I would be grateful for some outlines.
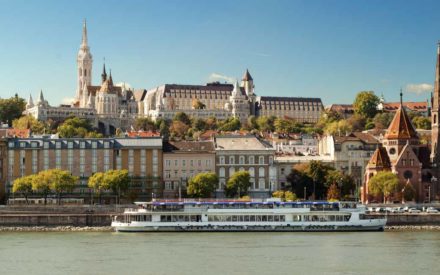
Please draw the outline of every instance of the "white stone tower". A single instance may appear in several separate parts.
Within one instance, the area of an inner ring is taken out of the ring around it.
[[[254,86],[253,79],[248,70],[247,68],[246,71],[243,76],[242,79],[242,86],[244,89],[248,98],[249,102],[250,113],[251,115],[255,115],[256,113],[256,96],[254,92]]]
[[[88,99],[84,100],[84,97],[88,98],[88,94],[83,94],[83,88],[85,85],[90,86],[92,82],[92,65],[93,61],[88,44],[87,37],[87,29],[86,22],[85,19],[83,25],[82,38],[82,42],[77,57],[78,76],[77,85],[78,83],[76,97],[80,104],[80,107],[84,107],[83,105]]]

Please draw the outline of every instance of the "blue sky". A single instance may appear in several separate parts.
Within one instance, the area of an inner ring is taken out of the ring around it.
[[[321,97],[325,105],[332,103],[351,103],[359,90],[371,90],[391,101],[397,101],[400,87],[405,91],[405,100],[426,100],[429,96],[429,85],[433,85],[437,42],[440,38],[439,12],[440,1],[383,1],[379,0],[359,1],[295,1],[291,0],[243,1],[234,0],[212,1],[201,0],[131,1],[50,1],[0,0],[0,97],[8,97],[16,93],[27,98],[30,92],[35,98],[41,88],[51,104],[57,106],[63,99],[73,97],[76,89],[76,56],[81,40],[82,21],[85,17],[88,23],[89,43],[94,58],[93,83],[98,84],[104,56],[108,68],[112,69],[114,81],[128,83],[135,88],[151,88],[165,83],[202,84],[214,79],[214,74],[238,79],[248,67],[253,77],[257,95]]]

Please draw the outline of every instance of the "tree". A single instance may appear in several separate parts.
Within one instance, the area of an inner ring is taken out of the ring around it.
[[[324,197],[326,192],[326,188],[325,184],[327,175],[330,171],[335,169],[319,161],[311,161],[306,172],[313,181],[313,185],[314,199],[318,198],[322,198]]]
[[[297,199],[296,195],[293,192],[289,191],[288,191],[279,190],[272,193],[272,197],[279,198],[283,201],[296,201]]]
[[[20,117],[25,109],[26,104],[24,99],[19,97],[16,93],[15,96],[7,99],[1,99],[0,97],[0,122],[8,123],[11,127],[13,120],[14,120]]]
[[[51,186],[52,176],[50,171],[49,170],[45,170],[40,172],[32,178],[32,190],[35,192],[39,193],[43,196],[45,206],[47,203],[47,198],[48,196],[51,192]]]
[[[14,120],[13,120],[12,124],[13,128],[22,130],[25,129],[30,129],[33,134],[43,134],[47,131],[49,131],[48,129],[49,127],[45,122],[39,121],[32,116],[31,115],[27,115],[21,117]]]
[[[291,173],[287,176],[286,180],[290,183],[292,190],[292,192],[296,194],[301,194],[301,198],[304,194],[304,199],[306,199],[311,196],[311,195],[313,191],[313,180],[309,177],[303,168],[299,166],[295,166],[291,171]]]
[[[173,119],[173,123],[175,121],[177,121],[181,122],[189,126],[191,125],[191,121],[189,117],[186,113],[182,112],[178,112],[174,115]]]
[[[240,129],[241,125],[240,121],[238,118],[234,117],[231,117],[223,121],[222,122],[220,126],[219,124],[219,130],[222,131],[235,131]]]
[[[193,109],[205,109],[206,107],[207,106],[198,99],[193,99],[192,101],[192,105]]]
[[[415,188],[413,187],[411,183],[406,183],[406,184],[402,190],[403,190],[403,197],[404,201],[411,201],[415,198],[416,192]]]
[[[187,190],[187,194],[198,198],[209,198],[215,190],[217,185],[218,185],[218,178],[216,174],[211,172],[208,172],[204,173],[200,173],[193,177],[189,180]]]
[[[368,183],[368,190],[372,195],[377,196],[383,196],[383,201],[385,204],[387,199],[392,192],[399,190],[400,183],[398,177],[393,173],[389,171],[380,171],[370,179]]]
[[[157,130],[154,121],[150,120],[152,119],[148,117],[144,117],[140,118],[136,118],[134,122],[134,126],[135,130],[151,131],[155,131]]]
[[[94,173],[88,180],[88,187],[92,189],[93,189],[95,194],[98,194],[98,200],[100,204],[101,202],[101,194],[102,190],[110,189],[110,187],[108,186],[106,186],[105,177],[105,173],[101,172],[96,172],[98,173]]]
[[[274,123],[276,117],[272,116],[269,117],[265,116],[259,116],[256,121],[259,130],[265,132],[272,132],[275,130]]]
[[[386,112],[382,112],[384,113],[380,113],[376,114],[374,118],[373,117],[373,122],[375,126],[375,128],[380,130],[388,128],[394,116],[392,113]]]
[[[79,137],[83,138],[86,137],[90,130],[91,132],[92,130],[92,126],[89,120],[76,117],[72,117],[65,120],[62,124],[58,126],[58,132],[61,137],[66,138]]]
[[[339,200],[340,198],[340,191],[337,185],[338,184],[333,183],[329,188],[327,191],[327,199],[328,201],[332,201]]]
[[[204,119],[198,118],[194,118],[192,122],[192,128],[197,131],[204,131],[206,127],[206,123]]]
[[[417,129],[421,129],[430,130],[431,128],[431,121],[429,118],[421,116],[417,116],[412,119],[413,126],[414,125]]]
[[[130,180],[130,178],[127,170],[123,169],[125,170],[110,170],[105,173],[104,180],[105,187],[108,188],[113,191],[113,193],[117,195],[117,202],[119,205],[121,194],[123,193],[129,188]]]
[[[377,111],[377,107],[380,101],[380,99],[375,95],[373,91],[363,91],[358,93],[353,104],[354,112],[359,115],[365,118],[372,118],[376,115]]]
[[[159,128],[160,134],[164,139],[164,140],[168,140],[170,135],[170,132],[169,127],[164,119],[161,123]]]
[[[33,177],[35,177],[35,175],[28,175],[30,176],[26,176],[19,178],[15,179],[13,183],[12,190],[13,193],[18,193],[22,194],[26,201],[26,204],[28,204],[28,198],[32,193],[32,187]]]
[[[248,189],[249,189],[251,185],[249,172],[245,171],[237,171],[229,178],[226,184],[225,191],[226,196],[231,198],[236,196],[241,197],[241,195],[247,195]]]
[[[352,127],[348,121],[346,120],[338,120],[340,121],[335,121],[328,124],[327,125],[324,130],[326,134],[331,135],[344,136],[352,131]]]
[[[189,126],[181,121],[177,120],[173,120],[170,129],[171,135],[175,137],[184,138],[189,128]]]
[[[63,192],[72,192],[74,189],[79,178],[75,176],[72,176],[70,172],[65,170],[55,169],[50,169],[52,170],[47,170],[46,173],[49,173],[50,179],[50,188],[57,196],[59,206],[61,203],[61,197]]]

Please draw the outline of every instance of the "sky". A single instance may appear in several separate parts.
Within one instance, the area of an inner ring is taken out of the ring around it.
[[[82,22],[87,19],[89,45],[93,56],[93,83],[98,86],[104,58],[107,68],[111,68],[114,82],[124,82],[136,89],[148,89],[164,84],[204,84],[210,81],[229,81],[241,78],[247,67],[254,79],[255,92],[259,95],[307,97],[320,97],[325,105],[336,103],[351,103],[358,91],[371,90],[388,101],[398,101],[400,88],[404,93],[404,101],[427,101],[432,90],[438,41],[440,37],[439,13],[440,1],[371,0],[367,1],[306,0],[302,1],[286,0],[208,0],[127,1],[105,0],[46,1],[0,0],[0,97],[9,97],[17,93],[26,99],[31,93],[35,99],[41,89],[51,105],[57,105],[74,97],[76,89],[76,56],[81,42]]]

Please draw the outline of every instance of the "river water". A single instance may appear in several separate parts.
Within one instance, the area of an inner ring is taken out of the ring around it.
[[[303,233],[124,233],[60,232],[22,233],[0,232],[0,274],[440,274],[440,232],[417,232]]]

